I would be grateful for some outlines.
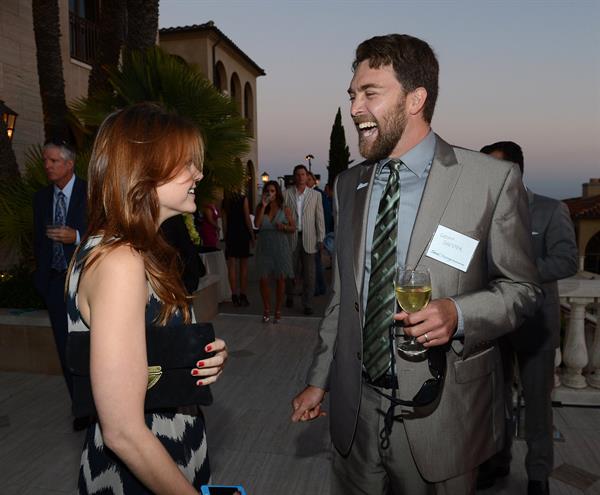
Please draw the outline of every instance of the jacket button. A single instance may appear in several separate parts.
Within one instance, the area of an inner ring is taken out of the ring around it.
[[[362,353],[358,352],[356,354],[357,359],[360,361],[361,359],[361,354]]]
[[[355,306],[354,304],[355,309],[358,313],[359,310],[359,307],[358,302],[355,302]]]

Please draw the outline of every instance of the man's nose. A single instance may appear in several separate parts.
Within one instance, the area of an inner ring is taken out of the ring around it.
[[[364,100],[359,96],[355,96],[355,97],[351,102],[351,116],[354,117],[359,115],[364,112]]]

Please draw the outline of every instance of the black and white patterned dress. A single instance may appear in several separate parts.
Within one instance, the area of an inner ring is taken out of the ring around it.
[[[198,408],[194,407],[179,410],[145,413],[145,419],[148,427],[162,444],[188,480],[199,490],[201,485],[208,483],[210,475],[204,421]],[[78,488],[79,494],[115,495],[148,494],[153,493],[143,486],[121,460],[109,449],[104,444],[100,424],[96,421],[88,428],[81,459]],[[79,279],[85,256],[100,241],[100,237],[91,237],[79,251],[69,281],[67,304],[67,310],[69,317],[69,332],[90,331],[80,314],[76,298]],[[160,311],[161,305],[149,284],[149,298],[146,308],[146,322],[150,323]],[[169,323],[173,325],[182,323],[181,317],[177,314]]]

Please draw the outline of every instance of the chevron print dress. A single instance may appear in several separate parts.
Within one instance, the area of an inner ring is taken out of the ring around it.
[[[189,481],[199,490],[201,485],[208,483],[210,475],[203,415],[197,407],[176,410],[145,413],[146,425],[163,445]],[[101,428],[97,420],[88,428],[80,464],[78,491],[81,494],[113,495],[152,494],[149,490],[143,486],[126,466],[111,450],[104,446]],[[67,305],[69,325],[69,332],[78,331],[90,331],[80,315],[76,297],[83,258],[99,241],[100,237],[91,237],[79,251],[69,282]],[[149,299],[146,308],[146,322],[151,322],[160,310],[161,303],[149,287]],[[171,324],[181,323],[181,319],[176,317],[171,320]]]

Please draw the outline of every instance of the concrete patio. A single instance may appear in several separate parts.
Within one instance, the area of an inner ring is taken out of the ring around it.
[[[330,477],[328,424],[326,418],[310,424],[290,424],[290,399],[301,388],[316,336],[318,319],[287,315],[281,324],[263,324],[257,315],[232,314],[233,308],[225,304],[215,322],[217,333],[227,340],[232,356],[223,377],[213,389],[216,402],[206,410],[209,445],[214,482],[243,484],[250,495],[303,494],[328,494]],[[0,374],[0,416],[8,417],[8,425],[0,421],[0,495],[75,494],[83,434],[72,432],[66,389],[60,376],[7,372]],[[555,424],[564,439],[555,443],[557,469],[551,482],[552,494],[600,494],[600,410],[592,408],[555,408]],[[523,466],[525,443],[517,440],[514,446],[514,457],[511,475],[483,494],[511,494],[526,493],[526,477]]]

